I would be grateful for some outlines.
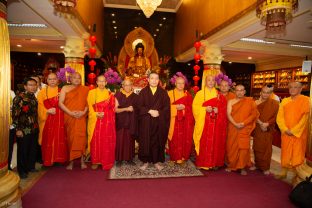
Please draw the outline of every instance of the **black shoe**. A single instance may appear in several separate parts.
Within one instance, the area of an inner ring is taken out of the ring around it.
[[[31,169],[29,172],[33,173],[38,172],[40,171],[38,170],[34,168],[35,169]]]
[[[20,173],[22,174],[19,174],[20,179],[25,179],[29,176],[25,173]]]

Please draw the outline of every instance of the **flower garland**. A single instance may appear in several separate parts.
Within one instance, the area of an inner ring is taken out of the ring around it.
[[[56,74],[60,82],[60,87],[61,87],[70,83],[70,75],[76,72],[75,69],[74,69],[69,66],[66,67],[62,68],[60,68],[60,69]]]
[[[226,75],[222,73],[218,74],[215,78],[215,80],[218,85],[220,85],[223,80],[227,82],[228,82],[229,86],[231,87],[233,83],[231,79]]]
[[[188,81],[186,77],[181,72],[177,72],[170,80],[170,83],[173,85],[175,85],[176,79],[179,77],[183,78],[185,81],[185,85],[188,85]]]

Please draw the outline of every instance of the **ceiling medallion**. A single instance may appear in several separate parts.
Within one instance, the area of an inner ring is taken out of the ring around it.
[[[161,0],[136,0],[137,3],[147,18],[151,18],[150,17],[161,3],[163,1]]]

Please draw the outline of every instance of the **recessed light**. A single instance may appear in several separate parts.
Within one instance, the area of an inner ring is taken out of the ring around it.
[[[23,46],[19,44],[15,45],[18,47],[22,47]]]
[[[136,29],[138,27],[135,26],[134,28]]]
[[[191,64],[189,63],[186,65],[191,66]]]
[[[156,37],[158,35],[155,34],[152,36]]]
[[[114,24],[117,22],[114,20],[111,22]]]
[[[159,30],[157,27],[156,31],[158,32]]]
[[[114,12],[113,14],[112,12],[111,16],[115,16]]]
[[[60,46],[61,49],[64,49],[64,46]]]
[[[159,26],[161,27],[162,25],[160,22]]]
[[[117,31],[113,32],[116,34],[117,34]]]
[[[39,56],[43,55],[39,52],[36,54]]]
[[[166,20],[166,17],[163,17],[163,20]]]
[[[118,37],[119,36],[115,36],[116,40]]]
[[[253,57],[248,57],[249,60],[253,59],[251,58]]]
[[[232,64],[232,62],[227,62],[230,64]]]
[[[115,29],[117,29],[117,26],[112,27]]]

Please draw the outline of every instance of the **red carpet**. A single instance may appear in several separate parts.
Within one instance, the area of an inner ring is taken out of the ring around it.
[[[150,208],[184,208],[213,207],[250,208],[267,208],[271,207],[282,208],[293,207],[288,199],[288,195],[291,190],[291,186],[281,181],[275,180],[272,176],[267,177],[257,172],[249,172],[249,176],[241,176],[236,173],[228,173],[223,170],[215,172],[206,172],[204,177],[173,178],[159,179],[119,180],[107,180],[108,172],[100,170],[95,171],[89,170],[81,170],[77,167],[72,171],[66,171],[64,167],[52,167],[41,179],[22,199],[24,208],[38,208],[47,207],[59,208],[63,207],[88,208],[99,207],[112,208],[139,208],[143,207]]]

